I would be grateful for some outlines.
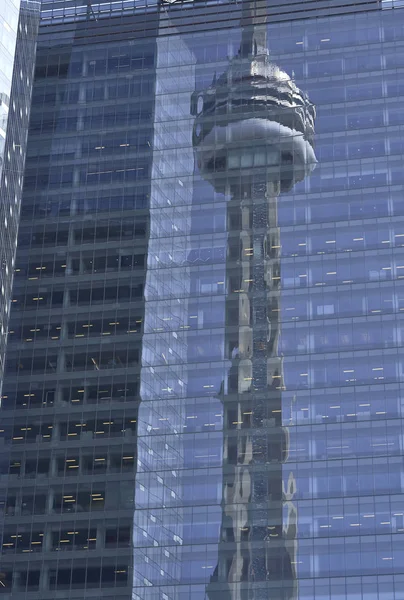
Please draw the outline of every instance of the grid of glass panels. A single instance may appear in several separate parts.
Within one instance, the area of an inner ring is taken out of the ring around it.
[[[13,72],[15,50],[20,2],[16,1],[3,0],[0,6],[1,31],[0,54],[1,59],[0,84],[1,93],[0,116],[0,144],[1,165],[3,165],[4,147],[7,128],[7,124],[10,100],[12,74]]]
[[[153,39],[62,46],[45,42],[39,52],[30,139],[2,420],[7,459],[2,466],[9,490],[4,501],[5,520],[0,592],[30,599],[99,597],[150,600],[259,600],[270,597],[277,600],[397,600],[404,594],[402,424],[403,343],[402,339],[404,206],[402,161],[404,10],[266,25],[270,57],[315,105],[315,151],[318,161],[313,173],[282,193],[273,186],[270,223],[266,195],[274,171],[247,157],[263,155],[262,143],[248,137],[236,147],[244,152],[239,164],[212,161],[213,177],[200,172],[195,160],[193,98],[215,87],[240,48],[241,28],[159,36]],[[249,104],[238,121],[247,124],[268,114]],[[223,140],[212,139],[213,157],[223,157]],[[236,181],[240,188],[248,171],[254,183],[235,196]],[[162,32],[170,25],[170,12],[159,15]],[[212,123],[219,129],[224,122],[212,112]],[[216,176],[225,182],[219,191]]]
[[[33,64],[35,53],[35,40],[39,16],[39,4],[35,2],[25,2],[4,0],[0,4],[0,196],[1,200],[0,205],[0,386],[3,378],[4,356],[9,314],[15,257],[25,155],[33,76]],[[26,18],[21,17],[21,11],[25,11]]]
[[[37,59],[19,241],[19,252],[16,267],[7,382],[4,387],[2,436],[11,452],[2,463],[3,478],[8,471],[8,492],[4,503],[5,521],[3,540],[2,579],[4,594],[14,585],[16,595],[35,593],[43,598],[53,596],[58,589],[82,598],[83,588],[104,588],[111,598],[113,586],[128,596],[128,578],[132,563],[131,535],[134,503],[134,479],[137,456],[136,434],[139,402],[141,345],[144,317],[143,294],[147,253],[154,94],[155,41],[124,41],[104,45],[60,47],[58,40],[49,53],[47,41],[40,39]]]
[[[7,129],[10,106],[10,99],[17,31],[20,2],[4,0],[0,5],[0,177],[2,177]],[[8,315],[11,297],[11,286],[12,272],[14,264],[11,262],[15,252],[16,236],[15,225],[12,211],[10,216],[3,209],[0,214],[1,229],[0,234],[0,244],[1,262],[5,265],[1,268],[0,283],[1,287],[0,294],[0,319],[1,323],[0,336],[0,377],[2,377],[4,362],[4,357]],[[10,219],[11,239],[9,237],[7,227]]]
[[[41,7],[41,20],[43,24],[65,24],[83,21],[95,21],[117,17],[123,19],[131,15],[136,15],[139,19],[143,13],[157,12],[160,5],[163,11],[167,9],[178,11],[185,19],[181,25],[204,24],[204,14],[215,11],[216,23],[223,19],[224,23],[220,26],[226,26],[225,22],[231,20],[237,25],[235,21],[240,18],[241,3],[233,0],[161,0],[161,4],[156,0],[112,0],[106,2],[75,0],[43,0]],[[352,12],[361,13],[372,10],[399,8],[403,7],[403,0],[334,0],[332,4],[319,4],[317,0],[278,0],[275,3],[271,1],[267,2],[265,9],[275,21],[284,21],[307,18],[308,14],[313,17]],[[223,5],[218,10],[218,5]]]

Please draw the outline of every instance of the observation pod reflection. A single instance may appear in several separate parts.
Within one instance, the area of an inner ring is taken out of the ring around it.
[[[231,60],[227,70],[206,91],[193,93],[190,110],[194,116],[193,142],[195,157],[200,173],[219,192],[228,196],[227,212],[228,234],[226,268],[226,350],[231,359],[231,366],[221,390],[224,417],[222,521],[217,565],[206,590],[208,600],[295,600],[297,596],[296,555],[297,512],[294,505],[295,481],[291,473],[284,482],[283,465],[288,457],[288,430],[282,424],[282,392],[285,388],[282,359],[278,350],[280,327],[280,235],[277,216],[278,198],[311,173],[317,163],[313,145],[315,108],[287,74],[270,60],[267,44],[265,24],[243,29],[239,54]]]

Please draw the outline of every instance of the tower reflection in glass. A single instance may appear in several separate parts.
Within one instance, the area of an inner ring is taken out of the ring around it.
[[[277,206],[280,194],[287,191],[310,174],[316,162],[313,144],[315,108],[287,74],[270,60],[265,25],[255,25],[245,9],[240,53],[232,59],[226,71],[205,91],[193,94],[191,111],[195,116],[193,139],[197,165],[203,177],[210,182],[216,191],[228,197],[228,231],[226,281],[226,321],[225,342],[228,355],[232,357],[231,366],[221,391],[224,418],[222,519],[217,566],[207,587],[207,595],[210,600],[255,600],[273,597],[291,600],[296,598],[296,510],[293,504],[295,481],[292,473],[285,479],[282,466],[288,456],[288,430],[283,425],[282,392],[284,388],[282,357],[278,351],[280,328],[280,235],[277,219]]]

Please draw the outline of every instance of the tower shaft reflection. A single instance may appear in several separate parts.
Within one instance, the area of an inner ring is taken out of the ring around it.
[[[280,256],[281,242],[277,216],[279,196],[310,173],[315,163],[313,144],[315,109],[289,77],[269,60],[265,25],[251,25],[255,19],[248,20],[248,10],[243,12],[247,26],[243,31],[239,54],[231,60],[228,69],[205,92],[194,94],[192,108],[195,115],[194,142],[197,163],[202,176],[212,184],[216,192],[224,193],[229,198],[227,212],[228,229],[226,298],[226,351],[231,360],[230,370],[221,392],[224,414],[222,523],[217,566],[206,591],[210,600],[259,600],[264,599],[291,600],[296,598],[296,510],[292,502],[295,486],[293,475],[284,483],[283,465],[288,455],[288,430],[283,425],[282,413],[283,367],[278,348],[280,329]]]

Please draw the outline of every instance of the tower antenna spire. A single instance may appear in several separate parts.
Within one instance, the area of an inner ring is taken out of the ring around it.
[[[244,58],[261,55],[269,55],[267,35],[267,19],[265,13],[266,9],[263,0],[255,0],[254,2],[244,1],[242,5],[241,26],[241,41],[239,55]]]

